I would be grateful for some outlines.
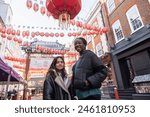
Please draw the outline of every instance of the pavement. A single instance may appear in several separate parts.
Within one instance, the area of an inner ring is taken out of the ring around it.
[[[32,95],[31,100],[42,100],[42,96],[43,98],[42,94],[37,94],[33,96]],[[110,96],[106,95],[102,95],[101,98],[101,100],[113,100],[115,99],[111,99]]]
[[[31,96],[31,100],[42,100],[43,97],[42,94],[37,94],[33,96]]]

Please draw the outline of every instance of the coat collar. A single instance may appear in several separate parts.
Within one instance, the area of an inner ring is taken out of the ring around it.
[[[62,78],[62,77],[56,73],[55,69],[54,72],[56,76],[56,77],[54,81],[67,93],[69,97],[69,99],[71,99],[70,92],[69,94],[68,87],[70,86],[71,82],[71,80],[67,78],[66,78],[64,82]]]

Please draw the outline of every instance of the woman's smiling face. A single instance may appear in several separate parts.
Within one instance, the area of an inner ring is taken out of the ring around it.
[[[76,51],[81,52],[86,49],[86,47],[82,40],[80,39],[76,39],[74,42],[74,46],[76,50]]]
[[[56,64],[56,69],[61,70],[63,69],[65,65],[64,66],[64,61],[60,58],[58,58]]]

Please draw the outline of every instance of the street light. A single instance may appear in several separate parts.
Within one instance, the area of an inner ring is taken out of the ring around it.
[[[27,56],[26,57],[26,63],[25,76],[25,80],[27,81],[28,79],[27,80],[28,76],[29,69],[30,63],[30,57],[32,49],[31,48],[27,48],[26,51]],[[28,81],[27,84],[24,84],[24,89],[23,96],[23,100],[26,100],[27,96],[28,83]]]

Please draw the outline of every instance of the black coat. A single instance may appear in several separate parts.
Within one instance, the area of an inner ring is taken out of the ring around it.
[[[79,59],[73,67],[73,88],[76,89],[83,90],[87,90],[96,88],[100,88],[101,86],[101,84],[105,79],[107,75],[107,71],[106,67],[102,64],[100,60],[93,52],[89,50],[84,50]],[[91,84],[88,87],[86,86],[84,81],[86,80]]]
[[[64,84],[62,80],[59,80],[63,78],[58,77],[54,78],[49,75],[44,82],[43,93],[43,100],[67,100],[71,99],[70,94],[68,90]]]

